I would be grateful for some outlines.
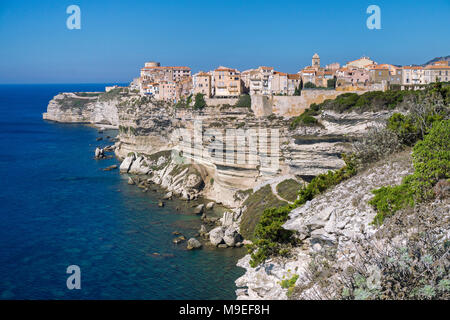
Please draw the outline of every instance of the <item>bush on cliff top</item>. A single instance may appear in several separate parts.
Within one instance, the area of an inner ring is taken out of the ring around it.
[[[208,107],[207,106],[206,102],[204,98],[204,94],[197,93],[195,96],[194,110],[195,109],[202,109],[206,107]]]
[[[319,115],[320,111],[319,113],[320,108],[317,104],[313,103],[309,108],[305,109],[305,111],[300,115],[292,119],[290,125],[290,130],[294,130],[299,126],[319,126],[321,125],[319,121],[315,118],[313,117]]]
[[[375,91],[367,92],[361,95],[354,93],[345,93],[340,95],[333,100],[327,100],[319,105],[323,109],[333,110],[340,113],[355,111],[360,112],[371,111],[390,110],[394,109],[407,98],[410,99],[415,99],[419,93],[415,91],[394,91],[390,90],[385,92],[379,91]]]
[[[240,95],[238,100],[235,105],[235,107],[240,107],[251,108],[251,96],[247,94],[242,94],[244,95]]]

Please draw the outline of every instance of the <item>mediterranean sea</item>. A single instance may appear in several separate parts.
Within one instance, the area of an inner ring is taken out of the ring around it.
[[[245,254],[245,249],[218,249],[205,246],[201,250],[187,251],[184,244],[174,245],[172,232],[179,231],[188,238],[195,235],[200,226],[200,218],[184,209],[176,210],[180,201],[166,201],[165,208],[158,207],[159,193],[151,192],[143,193],[138,187],[127,185],[127,177],[119,174],[118,170],[102,171],[107,166],[120,163],[115,159],[93,160],[95,147],[110,145],[109,141],[96,141],[96,137],[115,136],[118,132],[109,130],[100,135],[95,128],[79,124],[59,124],[42,120],[42,113],[46,111],[48,102],[59,92],[103,91],[106,84],[60,84],[56,85],[0,85],[0,299],[235,299],[235,280],[245,272],[236,266],[237,260]],[[78,265],[81,270],[81,290],[68,290],[66,268],[71,265]]]

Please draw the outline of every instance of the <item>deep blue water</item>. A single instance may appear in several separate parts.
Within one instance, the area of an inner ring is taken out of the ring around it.
[[[41,119],[49,100],[59,92],[74,91],[101,91],[105,85],[0,85],[0,299],[234,299],[234,280],[245,271],[235,266],[237,259],[243,255],[243,249],[219,249],[205,248],[195,251],[186,251],[184,245],[174,245],[172,232],[178,230],[188,237],[194,235],[200,226],[199,218],[185,210],[177,211],[178,202],[168,202],[164,208],[157,207],[158,193],[143,193],[137,187],[128,185],[126,178],[115,171],[104,172],[100,169],[117,162],[117,159],[93,160],[95,146],[108,143],[95,141],[99,134],[96,129],[84,125],[51,123]],[[66,286],[66,267],[77,264],[81,269],[81,290],[68,290]],[[110,131],[103,134],[113,136],[116,132]]]

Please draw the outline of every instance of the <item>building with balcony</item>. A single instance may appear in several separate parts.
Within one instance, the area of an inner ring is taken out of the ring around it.
[[[240,73],[238,70],[221,66],[213,71],[212,81],[213,79],[214,94],[212,94],[216,97],[222,97],[226,98],[233,97],[239,97],[243,92],[243,86]]]

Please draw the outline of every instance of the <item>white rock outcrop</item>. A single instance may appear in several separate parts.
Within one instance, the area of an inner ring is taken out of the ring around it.
[[[367,203],[373,196],[371,190],[387,185],[396,185],[400,183],[403,177],[413,172],[409,153],[403,152],[377,164],[364,172],[343,182],[300,207],[291,211],[288,221],[282,226],[286,229],[295,231],[303,246],[294,249],[292,257],[272,259],[255,268],[251,268],[249,264],[250,256],[246,256],[239,261],[237,265],[246,269],[246,273],[235,282],[238,287],[245,287],[249,289],[237,291],[238,299],[272,299],[287,298],[281,292],[286,293],[287,289],[282,289],[280,285],[281,278],[289,272],[299,275],[298,281],[307,284],[308,280],[304,272],[310,260],[311,255],[325,247],[332,247],[336,249],[336,263],[345,269],[348,263],[348,258],[356,255],[354,241],[360,237],[372,237],[377,229],[371,224],[376,214],[375,210]]]

